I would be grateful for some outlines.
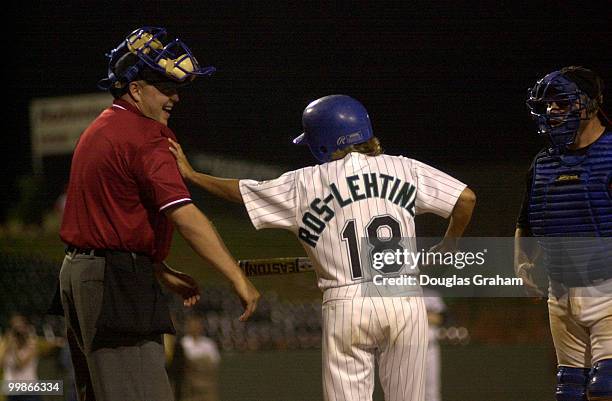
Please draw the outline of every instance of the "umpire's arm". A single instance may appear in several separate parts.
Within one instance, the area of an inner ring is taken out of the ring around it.
[[[226,247],[210,220],[193,204],[189,203],[172,209],[166,212],[167,217],[173,222],[176,228],[196,253],[220,272],[233,284],[235,290],[241,299],[245,310],[240,319],[244,321],[255,311],[260,294],[246,277]]]

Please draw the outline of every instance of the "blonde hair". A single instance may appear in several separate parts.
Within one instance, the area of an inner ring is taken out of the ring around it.
[[[337,150],[331,155],[331,159],[334,160],[340,159],[344,157],[349,153],[354,152],[365,154],[369,156],[378,156],[384,152],[379,140],[377,137],[373,137],[367,141],[352,145],[342,149]]]

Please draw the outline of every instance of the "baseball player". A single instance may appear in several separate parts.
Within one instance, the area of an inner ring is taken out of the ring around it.
[[[600,116],[606,118],[601,110],[603,82],[593,71],[582,67],[570,66],[546,75],[530,89],[527,104],[538,127],[538,132],[546,137],[551,144],[536,155],[527,176],[527,188],[515,234],[518,243],[515,262],[517,273],[526,279],[527,285],[534,286],[530,280],[534,266],[533,256],[527,254],[525,241],[520,238],[527,236],[537,236],[549,280],[548,306],[551,331],[558,361],[556,396],[557,401],[612,400],[612,249],[609,239],[612,235],[612,133],[602,123]]]
[[[372,400],[375,360],[379,365],[379,376],[387,401],[423,401],[428,326],[424,302],[422,296],[365,296],[372,287],[372,278],[362,256],[369,249],[400,249],[403,245],[401,238],[415,238],[415,215],[430,212],[451,220],[439,249],[453,249],[471,218],[476,196],[463,183],[428,165],[406,157],[383,155],[379,140],[374,136],[368,112],[360,102],[346,95],[329,95],[314,101],[307,106],[302,117],[304,132],[293,141],[297,144],[307,144],[314,156],[321,164],[288,172],[276,179],[260,182],[249,180],[223,179],[194,172],[178,144],[171,140],[171,149],[177,159],[181,172],[188,181],[226,199],[244,204],[255,228],[282,228],[291,231],[298,237],[315,267],[319,287],[323,292],[323,380],[324,400]],[[406,266],[392,266],[382,273],[391,275],[402,271]]]

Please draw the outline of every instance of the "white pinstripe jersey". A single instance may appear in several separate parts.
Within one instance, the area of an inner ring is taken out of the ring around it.
[[[283,228],[291,231],[299,238],[315,267],[318,279],[318,285],[321,290],[352,285],[364,281],[367,275],[361,275],[355,262],[364,241],[375,241],[377,236],[386,240],[392,237],[416,238],[414,219],[415,215],[430,212],[446,218],[450,215],[459,196],[466,185],[451,176],[421,162],[406,157],[384,155],[372,156],[351,152],[342,159],[285,173],[278,178],[266,181],[240,180],[240,190],[251,221],[256,229],[269,228]]]

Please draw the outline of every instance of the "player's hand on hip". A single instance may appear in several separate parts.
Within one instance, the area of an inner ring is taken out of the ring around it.
[[[170,138],[167,138],[170,144],[169,149],[176,159],[178,168],[181,174],[186,180],[191,181],[191,177],[195,174],[195,171],[190,164],[181,147],[177,142]]]
[[[248,320],[256,310],[258,301],[261,296],[259,292],[247,278],[244,275],[243,278],[234,283],[234,288],[239,297],[244,308],[244,313],[240,316],[239,320],[244,321]]]
[[[428,249],[428,254],[435,254],[456,253],[458,250],[458,238],[450,237],[445,237],[438,243],[434,245]],[[437,259],[435,258],[424,258],[424,260],[421,264],[422,267],[432,267],[432,264],[428,261]]]
[[[454,253],[458,251],[458,238],[450,237],[445,237],[438,243],[432,246],[429,250],[430,253],[448,253],[446,252]]]

